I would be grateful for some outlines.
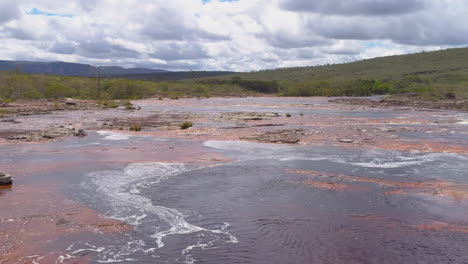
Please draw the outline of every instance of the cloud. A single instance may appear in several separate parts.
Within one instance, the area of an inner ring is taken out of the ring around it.
[[[149,10],[146,14],[149,19],[145,21],[141,32],[153,40],[175,40],[179,41],[184,40],[201,40],[201,39],[217,41],[222,40],[228,40],[229,38],[218,33],[210,32],[199,27],[196,15],[186,17],[177,10],[178,9],[163,7],[156,7],[155,9]]]
[[[18,7],[15,3],[14,1],[0,1],[0,25],[6,22],[10,21],[19,17],[20,16],[20,12]]]
[[[151,58],[155,58],[167,61],[188,60],[205,59],[209,58],[208,52],[206,48],[202,44],[198,43],[186,42],[181,42],[177,43],[163,43],[157,47],[155,52],[149,55]]]
[[[53,53],[62,54],[74,54],[76,50],[76,46],[71,43],[56,42],[47,50]]]
[[[244,0],[238,1],[204,0],[71,0],[67,1],[51,0],[28,0],[0,1],[0,59],[57,60],[103,65],[116,65],[128,67],[157,67],[174,70],[232,70],[243,71],[282,67],[300,66],[344,62],[378,56],[462,46],[468,46],[468,29],[467,24],[468,2],[464,0],[354,0]]]
[[[344,15],[365,15],[376,16],[385,15],[400,14],[418,11],[425,8],[430,1],[414,0],[351,0],[353,1],[345,0],[281,0],[281,7],[287,10],[301,12],[311,12],[323,14]]]

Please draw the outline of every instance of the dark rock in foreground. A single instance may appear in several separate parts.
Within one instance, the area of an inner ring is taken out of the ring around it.
[[[0,172],[0,186],[3,185],[11,185],[12,183],[12,179],[10,175],[6,174]]]
[[[78,129],[75,133],[74,131],[74,136],[83,137],[87,136],[87,133],[82,129]]]

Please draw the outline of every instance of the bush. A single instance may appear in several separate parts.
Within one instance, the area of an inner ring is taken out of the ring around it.
[[[99,101],[98,104],[99,104],[106,108],[118,108],[119,105],[114,101],[110,100],[106,100],[104,101]]]
[[[130,101],[125,101],[122,103],[126,110],[136,110],[136,109]]]
[[[189,128],[193,126],[193,123],[191,122],[185,122],[179,127],[184,130]]]
[[[141,126],[137,125],[134,125],[130,127],[129,130],[132,131],[138,132],[141,131],[142,127],[141,129]]]
[[[0,102],[6,103],[7,104],[15,102],[16,100],[12,98],[0,98]]]

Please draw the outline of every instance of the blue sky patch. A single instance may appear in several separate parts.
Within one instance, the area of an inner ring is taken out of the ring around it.
[[[381,47],[383,46],[383,44],[379,42],[368,42],[367,45],[368,48],[372,48]]]
[[[37,8],[32,8],[31,10],[26,12],[26,14],[31,15],[35,15],[52,16],[62,17],[71,18],[75,16],[69,14],[65,14],[53,13],[44,11]]]

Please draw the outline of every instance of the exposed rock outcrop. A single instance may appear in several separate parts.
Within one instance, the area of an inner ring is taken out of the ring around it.
[[[468,100],[459,100],[452,98],[448,97],[447,99],[431,100],[425,99],[421,97],[417,94],[406,94],[387,96],[380,98],[382,99],[356,98],[339,98],[328,101],[332,103],[355,105],[360,105],[372,107],[383,107],[396,106],[409,107],[419,109],[434,109],[453,110],[457,110],[468,111]]]
[[[251,121],[264,120],[268,120],[274,117],[278,117],[281,115],[277,113],[270,113],[250,112],[233,112],[231,113],[225,113],[221,115],[220,114],[220,119],[236,121]]]
[[[10,175],[0,172],[0,186],[3,185],[10,185],[12,184],[12,180],[11,175]]]
[[[294,144],[299,142],[304,135],[304,130],[300,129],[283,129],[285,130],[280,130],[268,131],[264,133],[243,137],[240,139],[249,140],[254,140],[259,142],[268,143],[281,143]]]
[[[77,129],[71,125],[66,126],[51,127],[45,130],[41,131],[35,131],[23,134],[19,134],[15,135],[9,137],[10,140],[31,142],[36,141],[43,141],[52,140],[60,138],[67,136],[73,136],[71,135],[82,137],[87,135],[83,129]]]

